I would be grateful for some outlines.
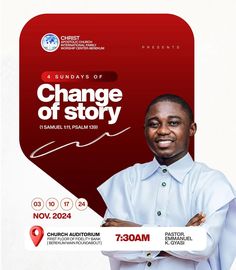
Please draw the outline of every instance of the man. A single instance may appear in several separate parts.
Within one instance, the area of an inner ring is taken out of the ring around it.
[[[153,161],[143,164],[136,164],[116,174],[101,185],[98,189],[107,206],[104,227],[137,226],[203,226],[207,232],[207,245],[204,251],[188,251],[122,252],[114,251],[104,252],[110,259],[112,269],[127,270],[139,270],[148,269],[169,270],[173,269],[178,270],[229,270],[235,256],[236,244],[232,237],[236,238],[236,207],[234,190],[221,172],[212,169],[201,163],[194,162],[188,152],[190,138],[196,133],[196,125],[193,120],[193,114],[189,105],[180,97],[174,95],[166,94],[156,98],[148,106],[145,119],[145,135],[147,143],[154,156]]]

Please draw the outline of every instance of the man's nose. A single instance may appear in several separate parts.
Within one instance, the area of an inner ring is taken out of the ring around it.
[[[168,125],[164,124],[163,124],[159,126],[157,130],[157,133],[160,135],[165,135],[170,134],[171,131],[170,130]]]

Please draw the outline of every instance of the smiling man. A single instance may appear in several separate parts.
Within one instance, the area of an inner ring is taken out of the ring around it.
[[[188,152],[189,144],[190,137],[194,135],[196,131],[196,125],[193,121],[193,115],[189,105],[182,100],[178,97],[171,95],[164,95],[166,96],[161,96],[152,101],[148,107],[145,119],[145,134],[148,145],[150,149],[153,153],[159,163],[163,164],[168,166],[185,156]],[[167,97],[169,97],[169,102],[167,98]]]
[[[196,133],[196,126],[190,106],[179,96],[168,94],[157,97],[149,104],[145,118],[145,135],[148,146],[154,155],[154,159],[150,162],[142,164],[137,164],[122,171],[113,176],[101,185],[98,189],[107,206],[103,227],[140,226],[203,226],[207,232],[207,244],[204,251],[186,251],[122,252],[114,251],[104,252],[110,259],[112,270],[137,270],[150,269],[167,270],[171,269],[180,270],[229,270],[235,256],[236,244],[236,216],[235,192],[225,177],[221,172],[212,169],[202,163],[194,162],[188,152],[190,138]]]

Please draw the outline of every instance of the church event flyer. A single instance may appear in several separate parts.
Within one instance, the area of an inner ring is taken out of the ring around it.
[[[236,41],[230,35],[233,5],[228,17],[223,15],[221,24],[216,20],[215,13],[208,16],[203,12],[203,20],[194,17],[194,9],[201,10],[197,6],[190,8],[182,6],[182,11],[172,7],[158,8],[158,4],[148,4],[154,8],[145,14],[140,8],[137,13],[123,7],[121,12],[101,12],[98,7],[91,9],[85,4],[73,3],[70,10],[69,3],[63,0],[56,9],[52,9],[46,0],[44,10],[33,7],[30,0],[25,0],[21,6],[25,8],[10,23],[9,13],[3,14],[3,36],[5,41],[8,36],[8,45],[2,44],[2,49],[1,102],[1,138],[2,158],[1,167],[2,197],[1,201],[2,215],[2,269],[25,269],[91,269],[111,269],[108,258],[102,252],[115,250],[125,252],[156,249],[173,251],[202,250],[206,244],[205,231],[200,228],[181,227],[139,228],[103,228],[106,205],[97,188],[116,173],[136,163],[143,163],[153,160],[153,155],[148,148],[144,133],[144,119],[148,105],[153,98],[166,93],[178,95],[184,98],[192,109],[198,126],[197,135],[191,140],[189,152],[193,159],[204,163],[223,172],[234,187],[235,172],[230,157],[235,145],[224,139],[224,148],[220,142],[222,129],[212,124],[216,122],[215,115],[226,128],[232,123],[234,94],[231,88],[234,53],[231,46]],[[124,202],[114,197],[116,204],[121,206]],[[222,4],[216,7],[217,12],[224,9]],[[236,270],[235,263],[227,270]],[[4,8],[10,11],[10,2]],[[154,264],[147,263],[147,267],[151,269]],[[203,11],[203,0],[199,5]],[[223,163],[221,155],[227,157]],[[20,2],[15,5],[20,9]],[[222,39],[217,34],[217,27]]]

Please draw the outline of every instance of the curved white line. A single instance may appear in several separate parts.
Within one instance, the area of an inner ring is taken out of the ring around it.
[[[99,136],[99,137],[88,143],[81,146],[79,141],[74,141],[63,145],[55,148],[51,150],[41,154],[37,155],[38,152],[43,149],[50,145],[55,143],[57,141],[52,141],[38,148],[31,153],[30,158],[34,159],[37,158],[50,154],[68,146],[75,144],[75,146],[80,148],[89,146],[95,143],[101,139],[106,136],[109,137],[114,137],[119,135],[125,132],[131,128],[132,127],[127,127],[129,128],[126,128],[117,133],[113,134],[111,134],[108,132],[106,132]]]

